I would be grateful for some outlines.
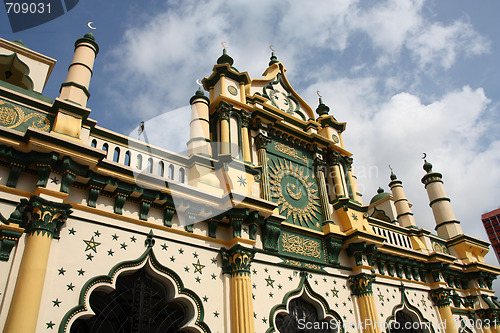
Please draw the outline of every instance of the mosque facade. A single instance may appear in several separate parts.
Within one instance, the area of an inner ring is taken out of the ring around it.
[[[0,41],[0,326],[7,332],[241,332],[332,332],[499,333],[500,304],[491,287],[500,270],[484,262],[489,243],[464,234],[447,197],[441,174],[425,161],[422,179],[436,223],[435,233],[419,227],[401,182],[393,172],[388,178],[390,193],[380,189],[367,205],[363,203],[352,168],[353,157],[342,137],[347,123],[339,122],[320,98],[315,110],[300,97],[286,77],[286,69],[273,53],[262,77],[255,79],[233,67],[233,61],[225,49],[200,88],[189,100],[192,112],[187,154],[177,154],[98,126],[87,106],[93,67],[100,48],[91,32],[76,41],[74,55],[59,97],[51,100],[42,92],[56,61],[27,48],[20,42]]]

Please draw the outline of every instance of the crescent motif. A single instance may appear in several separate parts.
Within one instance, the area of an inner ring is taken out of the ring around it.
[[[224,41],[222,42],[221,43],[222,47],[225,49],[228,47],[224,44],[227,42]]]
[[[273,53],[274,51],[275,53],[275,48],[274,50],[273,45],[270,45],[269,47]]]
[[[422,159],[425,159],[427,155],[426,153],[423,153],[423,155]]]
[[[91,30],[95,30],[97,28],[93,27],[92,28],[92,23],[94,22],[90,22],[89,21],[88,26]]]
[[[201,88],[202,84],[197,78],[196,82]]]
[[[320,96],[319,90],[316,92],[319,97],[322,98],[321,94]]]

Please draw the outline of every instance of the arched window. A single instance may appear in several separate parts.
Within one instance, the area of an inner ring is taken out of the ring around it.
[[[137,155],[137,169],[142,170],[142,155],[138,154],[140,155]]]
[[[113,160],[113,161],[118,163],[119,162],[120,150],[117,146],[114,151]]]
[[[97,146],[97,140],[95,139],[93,139],[91,143],[91,147],[96,148]]]
[[[168,178],[172,180],[174,179],[174,167],[171,163],[169,166],[168,174]]]
[[[70,329],[70,333],[94,332],[98,333],[117,332],[164,332],[168,333],[179,332],[186,320],[189,310],[185,305],[173,300],[169,300],[169,289],[160,281],[154,278],[147,269],[143,268],[133,273],[121,275],[117,278],[115,290],[100,288],[95,289],[90,296],[90,306],[95,315],[80,318],[74,321]]]
[[[127,151],[125,154],[124,164],[127,166],[130,166],[130,151]]]
[[[153,173],[153,162],[152,158],[149,158],[148,160],[147,169],[149,173]]]
[[[397,311],[395,316],[396,322],[390,326],[388,331],[391,333],[422,333],[426,332],[423,325],[418,325],[419,321],[418,318],[414,317],[414,314],[404,310]]]
[[[106,152],[106,157],[107,159],[108,148],[108,144],[106,143],[104,143],[102,147],[102,150]]]
[[[279,313],[276,318],[276,327],[279,333],[285,333],[313,332],[324,333],[335,333],[339,332],[340,325],[334,325],[333,319],[328,317],[324,318],[318,318],[318,314],[316,308],[305,300],[301,298],[297,298],[290,301],[289,306],[289,313]],[[312,323],[319,324],[314,326],[314,329],[299,329],[299,323],[305,324]]]
[[[158,176],[163,177],[164,177],[164,165],[163,161],[160,161],[158,164]]]
[[[180,168],[179,173],[179,181],[180,183],[184,183],[185,181],[185,170],[182,168]]]

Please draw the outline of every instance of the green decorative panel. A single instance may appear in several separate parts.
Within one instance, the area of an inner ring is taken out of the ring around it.
[[[314,261],[325,262],[324,253],[321,239],[292,232],[288,231],[282,231],[279,240],[279,250],[281,254],[298,258],[299,259],[306,259]]]
[[[317,183],[314,174],[312,153],[303,147],[296,146],[292,143],[282,141],[273,137],[267,147],[268,164],[270,184],[271,200],[278,204],[280,215],[286,217],[285,222],[315,230],[321,230],[322,221]]]
[[[44,114],[16,104],[8,102],[4,100],[0,100],[0,126],[9,128],[24,132],[26,131],[28,127],[33,127],[39,130],[45,131],[49,131],[53,122],[53,116]]]

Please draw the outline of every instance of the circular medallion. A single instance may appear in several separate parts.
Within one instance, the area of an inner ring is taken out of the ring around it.
[[[333,134],[332,135],[332,139],[335,144],[338,144],[339,143],[339,139],[337,135]]]
[[[228,85],[228,89],[227,87],[229,93],[234,96],[236,96],[238,93],[237,88],[231,85],[229,87]]]
[[[277,162],[273,160],[270,166],[271,187],[272,197],[277,199],[277,203],[280,207],[280,214],[285,211],[287,220],[291,216],[294,223],[298,222],[302,225],[314,225],[313,220],[319,220],[316,214],[320,214],[317,192],[314,180],[309,179],[310,175],[304,175],[304,170],[302,166],[297,166],[286,160]]]

